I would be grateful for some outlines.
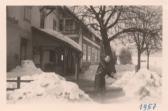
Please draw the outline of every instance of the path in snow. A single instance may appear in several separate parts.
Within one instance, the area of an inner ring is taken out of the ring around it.
[[[104,103],[108,103],[117,102],[117,101],[119,102],[125,94],[124,93],[122,89],[122,88],[113,87],[109,87],[113,81],[112,79],[107,78],[106,81],[106,90],[105,94],[101,96],[97,95],[96,91],[95,93],[94,84],[94,79],[96,70],[98,66],[99,65],[91,65],[90,67],[85,73],[81,74],[80,74],[79,78],[79,82],[78,83],[79,87],[83,90],[88,94],[89,94],[92,99],[97,102]],[[75,81],[75,80],[71,78],[67,78],[67,80],[74,81]],[[117,69],[120,67],[116,66],[116,70]],[[124,68],[121,69],[124,71]],[[125,68],[128,70],[130,69]]]

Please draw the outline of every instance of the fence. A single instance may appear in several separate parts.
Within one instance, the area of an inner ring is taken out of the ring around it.
[[[21,80],[21,77],[17,77],[17,79],[15,80],[7,80],[7,82],[16,82],[17,86],[16,88],[7,88],[7,91],[12,91],[16,89],[20,89],[22,81],[23,82],[28,83],[34,80]]]

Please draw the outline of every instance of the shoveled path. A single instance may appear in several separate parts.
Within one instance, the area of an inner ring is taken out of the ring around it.
[[[102,95],[98,95],[96,91],[95,93],[94,84],[94,78],[97,67],[97,65],[92,65],[85,73],[81,74],[80,75],[78,83],[79,87],[89,95],[95,102],[104,103],[110,103],[120,101],[118,100],[124,96],[124,93],[121,88],[114,87],[110,87],[110,84],[112,83],[106,83],[106,90],[104,94]],[[67,77],[66,79],[71,81],[75,81],[73,77]]]

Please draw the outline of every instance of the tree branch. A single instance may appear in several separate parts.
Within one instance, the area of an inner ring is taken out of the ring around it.
[[[99,24],[101,25],[101,21],[99,17],[99,13],[97,13],[93,6],[90,6],[91,11],[92,11],[96,18]]]
[[[113,17],[116,12],[117,12],[116,7],[117,6],[115,6],[111,13],[108,17],[105,23],[105,26],[107,26],[107,23],[108,25],[110,18],[111,20],[112,15]]]
[[[127,28],[129,29],[124,29],[121,31],[110,37],[109,36],[109,41],[111,41],[118,37],[120,35],[124,33],[133,32],[139,32],[144,33],[146,31],[140,28]]]
[[[90,25],[94,30],[99,31],[101,30],[99,29],[100,27],[98,24],[94,23],[92,24],[87,24]],[[98,29],[98,27],[99,27],[99,28]]]
[[[106,6],[103,6],[102,8],[101,19],[103,20],[106,13],[105,9],[106,11]]]
[[[121,11],[119,11],[119,12],[116,19],[112,24],[107,27],[107,29],[109,29],[113,27],[113,25],[114,27],[116,23],[117,24],[121,14]]]

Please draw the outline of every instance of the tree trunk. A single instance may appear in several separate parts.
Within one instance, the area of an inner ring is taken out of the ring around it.
[[[150,54],[148,52],[147,54],[147,69],[149,69],[149,58]]]
[[[111,46],[110,45],[110,41],[108,40],[107,31],[108,30],[101,30],[102,41],[100,55],[100,62],[96,72],[95,81],[95,86],[96,92],[101,93],[103,93],[105,90],[105,75],[107,74],[116,73],[115,66],[115,60],[112,54]],[[107,55],[110,56],[110,61],[107,65],[104,60]]]
[[[108,55],[109,57],[110,55],[110,61],[106,67],[107,71],[107,73],[111,73],[109,74],[113,73],[111,72],[116,73],[115,64],[115,58],[113,56],[111,47],[110,42],[108,39],[107,30],[106,29],[102,29],[101,32],[102,39],[103,45],[102,43],[103,47],[102,46],[103,49],[101,53],[102,54],[104,55],[99,59],[103,60],[102,59],[104,60],[104,57]]]

